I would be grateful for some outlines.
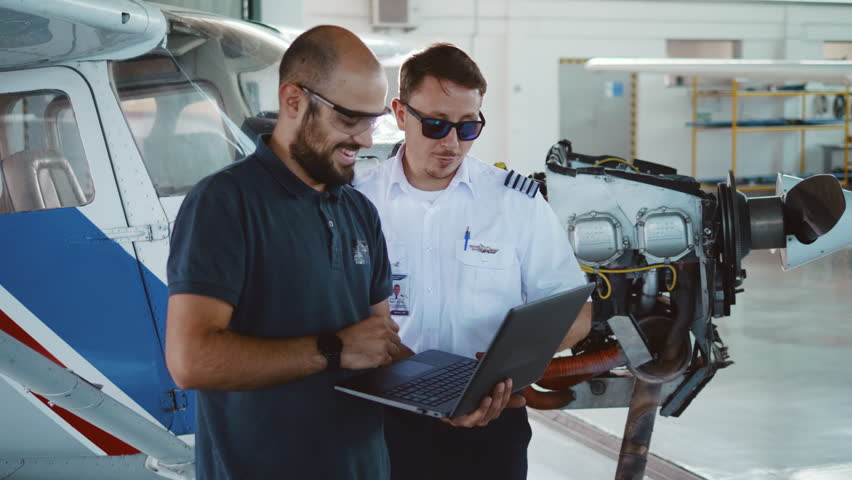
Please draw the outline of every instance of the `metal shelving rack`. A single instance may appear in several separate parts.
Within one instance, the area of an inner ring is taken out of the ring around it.
[[[801,132],[801,146],[799,172],[803,174],[805,167],[805,155],[806,131],[835,130],[844,130],[843,141],[844,151],[842,187],[849,186],[849,154],[850,134],[849,130],[850,122],[850,88],[847,83],[845,92],[835,91],[739,91],[739,85],[737,80],[732,80],[731,92],[703,92],[698,90],[697,77],[692,78],[692,115],[691,134],[692,176],[696,177],[697,163],[697,137],[699,131],[710,130],[731,130],[731,170],[736,174],[737,158],[737,133],[756,132]],[[738,125],[737,117],[738,113],[738,102],[739,98],[758,97],[802,97],[802,119],[804,120],[806,112],[806,97],[812,95],[836,95],[845,93],[845,116],[842,124],[820,125],[743,126]],[[732,114],[730,127],[715,127],[698,125],[698,100],[703,97],[730,97]],[[738,190],[768,190],[775,189],[774,185],[739,186]]]

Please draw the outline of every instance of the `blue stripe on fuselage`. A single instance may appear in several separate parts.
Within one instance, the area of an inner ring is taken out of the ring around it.
[[[192,433],[194,402],[190,401],[189,409],[176,415],[166,408],[165,394],[176,388],[166,369],[163,354],[142,282],[142,275],[147,276],[148,294],[157,308],[165,308],[168,294],[166,285],[142,265],[143,274],[134,256],[128,254],[121,245],[104,237],[103,233],[76,208],[60,209],[0,215],[0,284],[83,357],[165,426],[171,427],[176,434]]]

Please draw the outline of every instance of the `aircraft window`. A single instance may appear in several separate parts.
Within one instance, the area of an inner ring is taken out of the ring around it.
[[[266,68],[255,71],[248,71],[238,74],[238,77],[241,93],[252,115],[256,115],[264,111],[277,112],[279,108],[278,101],[278,64],[270,64]]]
[[[257,135],[265,131],[272,113],[278,111],[278,65],[290,40],[269,28],[190,12],[166,13],[169,26],[168,38],[162,46],[141,57],[111,63],[112,81],[148,172],[159,196],[178,196],[184,194],[201,178],[253,152]]]
[[[146,167],[159,197],[184,195],[197,181],[234,161],[236,154],[235,144],[226,130],[223,122],[221,102],[213,89],[202,82],[196,82],[192,85],[177,86],[173,84],[130,90],[119,90],[121,105]]]
[[[184,194],[201,178],[253,152],[259,124],[266,128],[269,113],[278,111],[278,65],[290,41],[273,29],[190,12],[166,13],[169,26],[167,39],[162,46],[141,57],[111,63],[112,80],[139,149],[158,194],[162,196],[176,196]]]
[[[69,161],[71,167],[80,185],[84,192],[94,192],[94,187],[93,182],[85,155],[82,141],[77,128],[73,110],[67,101],[64,101],[59,104],[60,108],[57,113],[56,122],[56,127],[57,145]]]
[[[82,206],[91,202],[94,197],[94,189],[88,164],[73,109],[67,94],[54,90],[0,94],[0,105],[5,106],[0,112],[0,142],[5,146],[0,153],[0,214],[27,211]]]

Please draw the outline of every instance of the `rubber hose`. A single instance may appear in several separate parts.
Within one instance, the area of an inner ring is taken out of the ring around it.
[[[558,391],[543,392],[536,390],[530,386],[524,388],[523,392],[525,397],[527,406],[541,410],[548,410],[559,409],[567,405],[575,399],[573,391],[569,389]]]
[[[626,356],[616,344],[606,349],[598,352],[584,353],[576,356],[555,358],[548,366],[542,378],[573,376],[589,374],[598,374],[609,370],[616,367],[622,366],[627,364],[627,360]]]
[[[544,377],[538,380],[535,384],[545,389],[552,390],[563,390],[569,388],[595,376],[595,374],[589,374],[585,375],[570,376],[558,377]]]

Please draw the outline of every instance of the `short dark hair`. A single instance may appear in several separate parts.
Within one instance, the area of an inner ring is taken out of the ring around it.
[[[330,46],[328,42],[328,31],[334,27],[322,25],[310,29],[298,36],[287,49],[282,58],[279,68],[279,85],[289,82],[315,89],[321,87],[325,79],[329,78],[338,61],[336,49]]]
[[[427,76],[432,76],[440,80],[447,80],[468,88],[477,88],[482,96],[486,93],[487,83],[478,66],[463,50],[450,43],[435,43],[420,52],[414,54],[403,63],[400,72],[400,99],[404,102],[408,102],[413,92],[417,89]]]

